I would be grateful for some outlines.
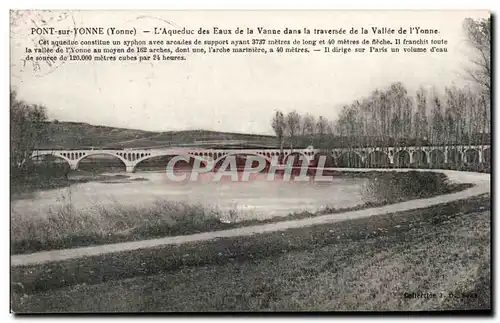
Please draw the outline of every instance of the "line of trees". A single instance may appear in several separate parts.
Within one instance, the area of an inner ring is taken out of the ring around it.
[[[454,86],[446,87],[443,93],[439,93],[436,89],[428,90],[422,87],[413,95],[409,95],[407,90],[402,83],[395,83],[384,89],[374,91],[370,96],[344,106],[336,123],[336,130],[341,138],[345,140],[345,147],[381,146],[386,147],[391,146],[460,145],[481,144],[488,140],[490,119],[490,110],[489,97],[474,91],[467,87],[461,88]]]
[[[462,88],[452,85],[447,87],[441,92],[435,88],[420,88],[412,95],[402,83],[396,82],[383,89],[376,89],[368,96],[343,106],[336,122],[329,122],[323,115],[317,119],[310,114],[300,115],[294,110],[286,115],[277,110],[272,120],[272,126],[282,147],[285,142],[289,142],[290,147],[313,145],[320,148],[353,147],[386,147],[436,145],[480,145],[490,142],[491,106],[491,89],[490,34],[491,18],[478,20],[465,19],[464,28],[470,44],[476,55],[470,59],[471,66],[466,68],[466,77],[472,81],[470,85]]]
[[[363,147],[384,147],[446,145],[475,145],[489,143],[491,114],[490,97],[483,92],[474,91],[471,87],[458,88],[454,85],[447,87],[440,93],[435,88],[429,89],[421,87],[411,96],[403,83],[393,83],[386,88],[373,91],[371,95],[343,106],[336,122],[330,122],[324,115],[317,118],[308,113],[301,115],[295,110],[285,115],[280,111],[275,111],[272,122],[272,127],[282,148],[288,143],[290,149],[299,146],[303,147],[309,145],[322,148],[344,147],[348,148]]]
[[[325,116],[320,116],[317,118],[309,113],[301,115],[295,110],[294,110],[285,115],[280,111],[276,111],[272,120],[272,127],[277,137],[281,149],[282,151],[286,143],[288,143],[291,150],[292,149],[297,146],[304,147],[302,146],[312,145],[316,146],[325,141],[325,136],[333,136],[333,125]]]

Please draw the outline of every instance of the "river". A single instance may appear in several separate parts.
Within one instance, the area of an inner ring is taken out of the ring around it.
[[[73,184],[68,187],[38,191],[21,196],[13,196],[11,210],[14,215],[25,217],[42,217],[47,214],[51,208],[70,202],[76,209],[90,209],[96,205],[104,206],[117,203],[124,206],[142,207],[154,204],[158,200],[167,200],[201,205],[222,210],[234,210],[245,219],[262,219],[279,216],[285,216],[291,213],[306,211],[314,212],[326,207],[347,208],[363,204],[368,201],[365,192],[370,179],[339,177],[325,183],[310,181],[306,182],[286,181],[279,177],[269,182],[264,174],[257,175],[249,181],[232,181],[226,176],[223,181],[214,181],[213,173],[203,174],[195,181],[174,182],[168,179],[165,172],[151,172],[143,171],[132,174],[118,173],[108,174],[111,180]]]

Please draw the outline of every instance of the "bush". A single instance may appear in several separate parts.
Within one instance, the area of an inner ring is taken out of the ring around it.
[[[396,172],[384,173],[375,175],[366,188],[367,197],[379,201],[384,201],[390,203],[403,200],[433,196],[437,194],[444,194],[450,192],[452,188],[447,182],[447,178],[445,174],[431,172],[409,171],[404,173]]]

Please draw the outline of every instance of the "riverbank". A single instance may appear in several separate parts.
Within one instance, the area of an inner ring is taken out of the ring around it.
[[[371,208],[418,198],[424,198],[456,192],[471,187],[472,184],[449,182],[444,174],[429,172],[417,172],[413,171],[401,172],[342,172],[336,171],[330,175],[353,177],[365,177],[373,179],[367,189],[373,197],[371,201],[349,208],[326,207],[316,212],[302,212],[261,220],[244,220],[236,221],[240,216],[236,210],[223,211],[202,205],[176,202],[160,199],[151,207],[126,207],[117,201],[110,205],[94,204],[91,210],[77,210],[68,197],[55,207],[50,209],[46,217],[27,218],[20,214],[12,214],[11,227],[11,254],[19,254],[49,250],[53,250],[158,238],[237,228],[257,224],[272,223],[281,221],[303,219],[328,214],[335,214]]]
[[[15,312],[106,311],[283,311],[415,310],[490,309],[490,194],[422,209],[270,233],[164,246],[157,248],[114,253],[50,263],[12,268],[12,308]],[[436,294],[436,297],[412,297],[413,293]]]
[[[12,178],[10,187],[11,189],[11,199],[13,200],[25,198],[29,198],[32,193],[45,190],[68,187],[72,185],[91,182],[103,182],[115,180],[121,180],[131,177],[127,175],[107,173],[100,171],[95,172],[91,171],[81,171],[83,170],[71,171],[62,169],[57,175],[49,174],[44,176],[41,172],[20,178]]]

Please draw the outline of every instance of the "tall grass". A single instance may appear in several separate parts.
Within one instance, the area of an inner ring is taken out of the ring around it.
[[[11,252],[18,253],[55,249],[95,244],[110,243],[128,240],[135,240],[170,235],[179,235],[198,232],[209,231],[220,227],[222,222],[233,222],[237,220],[238,214],[235,210],[224,211],[217,208],[198,204],[191,204],[159,199],[149,206],[126,206],[115,200],[106,203],[94,202],[88,209],[76,209],[71,201],[70,193],[62,197],[59,203],[50,207],[48,213],[45,217],[30,218],[13,212],[11,216]]]

